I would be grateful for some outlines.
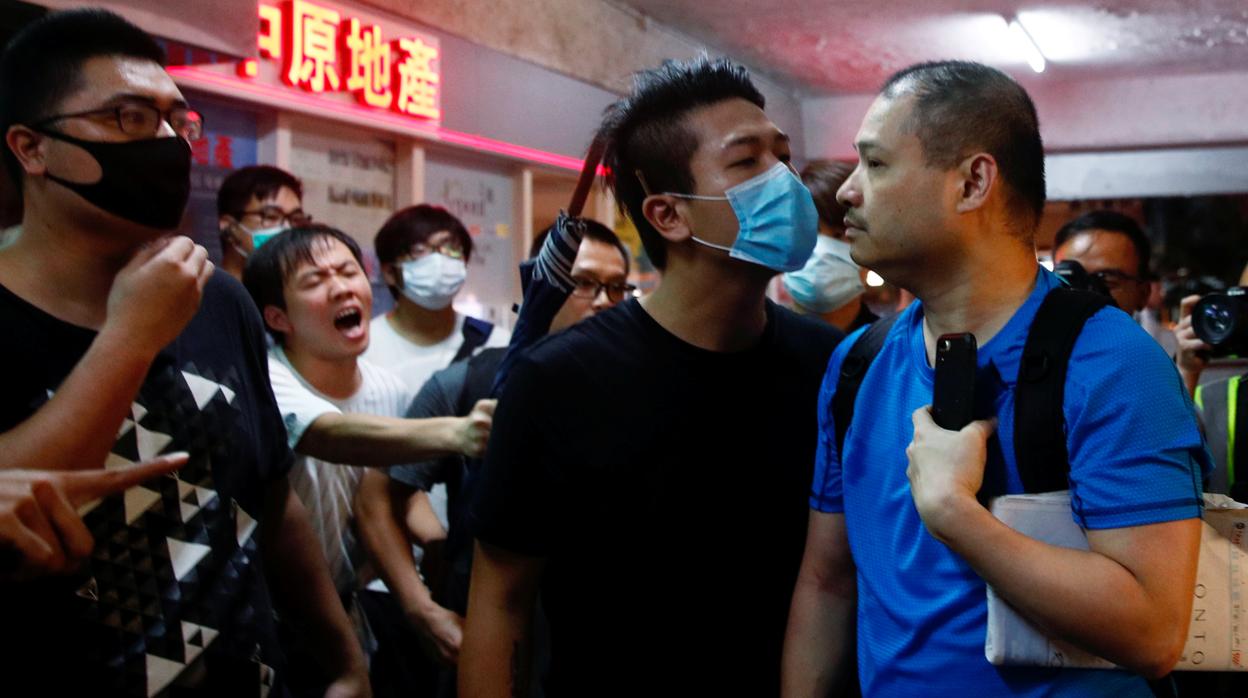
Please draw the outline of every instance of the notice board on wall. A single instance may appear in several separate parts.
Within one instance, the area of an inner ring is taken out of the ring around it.
[[[426,158],[425,183],[426,202],[444,207],[461,220],[468,229],[473,241],[474,251],[468,266],[468,278],[455,303],[457,310],[508,327],[512,324],[511,306],[518,300],[516,291],[518,279],[514,213],[514,184],[512,176],[506,170],[471,160],[439,156]]]

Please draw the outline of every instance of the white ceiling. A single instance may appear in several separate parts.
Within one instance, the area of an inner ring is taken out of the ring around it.
[[[980,61],[1010,72],[1025,83],[1111,77],[1136,77],[1248,70],[1248,0],[1115,0],[1082,3],[985,0],[613,0],[694,37],[812,96],[874,92],[889,74],[915,62],[948,58]],[[1043,75],[1034,75],[1006,27],[1005,18],[1019,18],[1049,61]]]

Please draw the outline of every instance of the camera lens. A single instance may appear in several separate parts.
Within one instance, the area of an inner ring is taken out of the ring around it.
[[[1199,327],[1198,335],[1202,336],[1209,344],[1218,344],[1226,340],[1233,330],[1235,325],[1235,317],[1231,309],[1219,303],[1208,303],[1201,308],[1201,312],[1195,317],[1196,323]]]

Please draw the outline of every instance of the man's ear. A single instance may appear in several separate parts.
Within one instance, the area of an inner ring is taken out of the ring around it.
[[[6,145],[16,158],[24,172],[28,175],[42,175],[46,173],[45,148],[46,138],[25,126],[16,124],[11,126],[5,135],[5,141]]]
[[[999,171],[994,157],[987,153],[979,152],[963,160],[958,169],[960,181],[959,193],[956,210],[961,214],[983,208],[997,186]]]
[[[667,195],[658,194],[646,196],[642,204],[642,212],[646,219],[651,225],[662,237],[671,242],[680,242],[689,238],[692,234],[689,226],[685,219],[685,215],[678,207],[680,199]]]
[[[266,305],[263,310],[263,317],[266,324],[271,330],[287,335],[290,334],[293,328],[285,311],[273,305]]]
[[[394,263],[381,263],[379,266],[383,280],[388,287],[395,288],[402,288],[401,274]]]

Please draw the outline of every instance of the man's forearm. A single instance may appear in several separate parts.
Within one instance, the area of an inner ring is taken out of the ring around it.
[[[1093,551],[1083,551],[1049,545],[1012,530],[972,499],[959,503],[949,518],[958,522],[939,537],[1005,599],[1045,631],[1118,664],[1152,677],[1170,671],[1180,652],[1191,607],[1200,532],[1198,519],[1109,531],[1088,531]],[[1146,586],[1128,567],[1095,549],[1113,536],[1133,535],[1129,543],[1134,555],[1168,559],[1166,584]]]
[[[435,602],[417,569],[409,541],[402,527],[402,510],[397,508],[390,487],[390,478],[382,472],[369,471],[365,475],[356,494],[356,522],[361,541],[372,560],[376,563],[380,575],[406,613],[418,613]]]
[[[843,689],[849,673],[850,662],[856,661],[850,640],[855,620],[855,601],[852,581],[849,589],[833,590],[815,580],[799,577],[794,593],[786,633],[782,663],[782,678],[781,695],[785,698],[810,698],[834,695],[833,689]]]
[[[299,630],[299,637],[306,639],[312,653],[332,681],[351,676],[367,678],[366,661],[349,619],[335,589],[319,543],[310,525],[306,510],[285,479],[270,485],[265,502],[265,519],[258,532],[269,588],[281,591],[272,596],[282,615]]]
[[[477,543],[470,584],[469,609],[459,661],[458,686],[460,698],[510,698],[529,695],[531,658],[529,639],[530,626],[541,563],[537,561],[519,561],[517,557]]]
[[[98,468],[104,462],[116,439],[119,427],[127,416],[153,358],[127,345],[126,338],[106,327],[97,336],[86,353],[49,401],[29,418],[9,431],[0,435],[0,452],[6,456],[0,467],[18,469],[65,469]],[[141,454],[150,457],[157,454]]]
[[[806,545],[791,604],[782,657],[781,694],[785,698],[823,698],[845,690],[854,657],[852,642],[857,594],[856,571],[849,548],[843,515],[823,513],[811,510]]]
[[[463,418],[441,417],[418,420],[359,414],[338,414],[328,413],[320,416],[308,426],[295,448],[298,453],[330,462],[366,466],[386,466],[434,458],[458,452],[457,429]]]

